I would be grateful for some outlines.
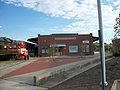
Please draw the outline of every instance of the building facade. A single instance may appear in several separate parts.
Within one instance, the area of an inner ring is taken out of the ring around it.
[[[56,53],[53,55],[90,55],[94,54],[93,51],[93,38],[92,33],[88,34],[56,34],[46,35],[42,35],[38,34],[38,56],[49,56],[49,53],[53,51],[51,50],[50,49],[50,48],[55,47],[55,49],[56,49],[54,53]]]

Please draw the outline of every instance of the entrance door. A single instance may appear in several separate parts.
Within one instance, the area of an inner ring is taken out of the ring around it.
[[[58,52],[59,50],[59,55],[62,56],[63,54],[63,48],[65,47],[59,47]]]
[[[56,50],[56,54],[54,55],[61,56],[63,55],[63,48],[65,47],[57,47]]]

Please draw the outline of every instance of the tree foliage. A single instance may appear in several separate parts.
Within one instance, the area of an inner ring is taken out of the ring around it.
[[[119,15],[116,19],[116,24],[114,26],[115,32],[115,36],[113,37],[118,38],[116,37],[120,36],[120,12]]]
[[[48,49],[49,56],[55,56],[57,52],[58,47],[54,46],[49,47],[49,51]]]
[[[113,44],[112,47],[113,45],[112,49],[113,55],[116,56],[120,56],[120,39],[116,38],[112,40]]]
[[[118,17],[116,17],[116,24],[114,26],[115,32],[114,39],[112,41],[113,45],[112,46],[112,51],[114,56],[120,56],[120,38],[119,40],[120,34],[120,12]]]

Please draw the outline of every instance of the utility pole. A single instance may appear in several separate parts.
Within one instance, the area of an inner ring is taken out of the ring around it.
[[[101,80],[102,86],[102,90],[104,90],[104,86],[107,86],[108,84],[106,80],[106,73],[105,60],[105,52],[104,45],[103,34],[102,21],[102,17],[101,8],[101,4],[100,0],[97,0],[98,16],[99,26],[99,36],[100,50],[100,54],[101,68]]]

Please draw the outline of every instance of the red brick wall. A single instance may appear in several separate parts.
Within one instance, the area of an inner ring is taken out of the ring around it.
[[[78,45],[82,44],[82,41],[89,40],[90,53],[88,54],[92,54],[93,53],[92,48],[93,41],[92,34],[85,34],[81,35],[75,34],[54,34],[50,35],[38,35],[38,56],[43,56],[41,50],[42,50],[42,46],[50,46],[52,44],[64,44],[67,46],[63,48],[65,49],[62,50],[64,50],[63,55],[69,55],[70,54],[69,51],[69,45]],[[73,38],[77,38],[73,40],[72,39],[70,40],[59,40],[59,38],[70,38],[68,39]],[[77,54],[79,54],[80,50],[78,53],[74,53]],[[57,38],[57,40],[54,39]]]

